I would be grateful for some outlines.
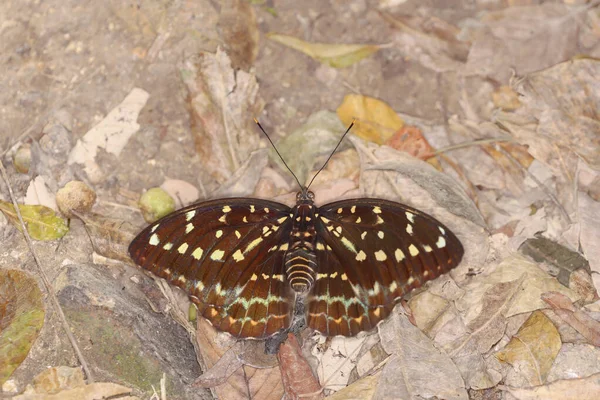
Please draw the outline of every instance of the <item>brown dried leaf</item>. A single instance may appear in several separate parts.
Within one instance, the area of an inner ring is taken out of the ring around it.
[[[280,372],[278,367],[254,368],[247,365],[243,365],[230,375],[228,379],[220,385],[213,388],[218,398],[223,400],[255,398],[269,400],[280,400],[284,393]],[[209,370],[214,367],[228,350],[232,350],[237,353],[236,358],[240,357],[240,348],[230,336],[225,334],[219,334],[204,318],[199,318],[197,323],[196,340],[203,360]],[[219,382],[229,372],[225,365],[221,365],[214,375],[215,382]],[[265,345],[261,342],[256,342],[255,345]],[[233,361],[234,367],[239,361]]]
[[[128,251],[128,246],[138,232],[138,229],[133,227],[130,223],[121,220],[110,218],[94,213],[75,213],[73,214],[83,222],[95,252],[105,257],[126,262],[131,262]]]
[[[220,34],[223,39],[225,49],[231,58],[233,68],[247,71],[254,65],[258,52],[259,33],[256,22],[256,17],[252,3],[245,0],[227,0],[220,3],[221,11],[219,18],[218,27]]]
[[[510,364],[516,372],[520,374],[533,386],[543,384],[546,380],[551,367],[562,345],[558,331],[549,319],[540,311],[535,311],[521,327],[517,333],[506,346],[504,349],[495,354],[496,358],[502,362]]]
[[[290,333],[286,341],[281,345],[278,355],[279,365],[284,386],[286,398],[294,400],[303,399],[319,399],[323,398],[322,390],[318,381],[315,377],[308,363],[302,354],[302,350],[295,336]]]
[[[0,269],[0,386],[6,381],[27,356],[41,329],[44,322],[44,309],[41,292],[35,279],[25,272],[18,270]]]
[[[412,126],[404,126],[391,137],[385,144],[397,150],[402,151],[422,160],[426,161],[433,156],[434,150],[432,146],[428,142],[419,128]]]
[[[200,156],[200,161],[205,169],[218,183],[222,183],[239,169],[246,157],[259,147],[259,134],[252,118],[260,113],[264,104],[258,96],[258,85],[254,75],[241,71],[235,71],[231,66],[230,59],[224,51],[218,49],[216,54],[203,52],[186,60],[181,68],[183,80],[188,90],[191,109],[192,129],[196,145],[196,149]]]
[[[542,295],[542,299],[551,306],[558,316],[574,328],[592,344],[596,346],[600,347],[600,323],[584,312],[576,308],[568,297],[556,292],[547,292]]]
[[[375,374],[370,376],[366,376],[346,387],[340,390],[332,395],[327,397],[328,400],[341,400],[354,399],[367,400],[374,399],[381,373],[380,371]]]
[[[596,400],[600,398],[600,373],[599,373],[580,379],[568,379],[555,381],[547,385],[539,386],[528,388],[519,388],[503,387],[503,389],[519,400]]]

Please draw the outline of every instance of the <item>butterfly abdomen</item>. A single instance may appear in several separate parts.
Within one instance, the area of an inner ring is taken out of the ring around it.
[[[285,268],[288,282],[291,288],[298,293],[307,293],[313,285],[315,281],[317,273],[317,266],[316,257],[314,249],[316,237],[316,233],[314,223],[314,206],[308,202],[299,204],[293,211],[293,222],[292,229],[290,233],[290,242],[289,249],[285,257]]]

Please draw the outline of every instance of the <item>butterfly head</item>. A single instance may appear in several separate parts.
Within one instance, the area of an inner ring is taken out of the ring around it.
[[[297,193],[296,200],[297,204],[311,204],[311,206],[314,202],[315,196],[313,192],[309,190],[305,187],[303,187],[302,190]]]

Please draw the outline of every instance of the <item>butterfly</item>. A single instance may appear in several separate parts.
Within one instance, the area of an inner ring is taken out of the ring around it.
[[[365,198],[343,200],[316,207],[314,193],[309,190],[312,181],[298,192],[295,207],[268,200],[248,198],[223,198],[196,203],[174,212],[151,224],[139,233],[129,246],[130,257],[141,267],[183,289],[197,306],[200,314],[218,330],[226,332],[238,338],[267,338],[290,328],[298,301],[305,305],[303,310],[307,326],[327,336],[352,336],[372,329],[389,315],[397,301],[412,290],[456,267],[461,261],[464,251],[460,241],[446,226],[431,216],[407,205],[383,199]]]

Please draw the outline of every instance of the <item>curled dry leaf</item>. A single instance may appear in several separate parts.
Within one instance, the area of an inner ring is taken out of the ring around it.
[[[302,355],[302,351],[295,336],[290,333],[286,341],[281,346],[277,355],[285,391],[286,397],[293,400],[304,399],[314,400],[323,398],[322,390],[318,381],[315,377],[307,361]]]
[[[218,48],[216,54],[203,52],[186,60],[181,69],[183,81],[188,90],[191,109],[192,131],[202,167],[219,183],[226,181],[242,164],[244,160],[239,160],[240,155],[248,156],[251,152],[259,148],[259,134],[252,118],[260,113],[264,104],[258,96],[258,85],[254,75],[241,71],[235,71],[231,66],[230,59],[224,51]]]
[[[23,220],[27,226],[27,230],[32,239],[48,241],[58,239],[64,236],[69,230],[65,220],[57,216],[54,210],[44,206],[38,205],[19,205],[19,209],[21,213]],[[22,232],[22,226],[19,220],[14,207],[12,203],[0,201],[0,209],[11,223]]]
[[[345,95],[343,102],[337,109],[337,114],[340,120],[347,126],[354,122],[352,133],[368,141],[374,142],[378,144],[383,144],[391,138],[393,134],[401,129],[404,125],[404,121],[389,105],[382,101],[371,97],[354,94]]]
[[[568,297],[558,292],[547,292],[542,295],[542,299],[551,306],[558,316],[570,325],[589,341],[593,345],[600,347],[600,323],[594,319],[585,312],[577,309]]]
[[[41,329],[44,321],[44,309],[41,292],[35,279],[23,271],[11,269],[0,269],[0,386],[6,381],[27,356]]]
[[[347,67],[369,56],[379,50],[379,45],[351,44],[310,43],[291,36],[273,33],[268,33],[267,37],[272,40],[289,47],[304,53],[316,60],[335,68],[342,68]]]
[[[525,378],[529,384],[533,386],[545,383],[547,376],[562,345],[559,332],[549,319],[540,311],[535,311],[531,315],[525,322],[504,349],[494,354],[499,361],[510,364],[514,370]]]

